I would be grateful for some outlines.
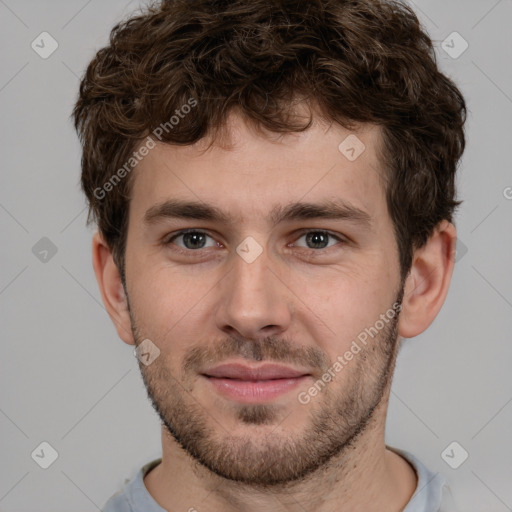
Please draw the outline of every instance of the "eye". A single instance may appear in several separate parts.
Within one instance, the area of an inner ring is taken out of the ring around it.
[[[172,246],[175,251],[184,253],[197,252],[201,249],[205,249],[213,247],[222,247],[222,244],[214,240],[214,238],[204,231],[196,229],[183,230],[166,238],[162,242],[164,246]],[[310,230],[303,233],[297,240],[305,239],[306,246],[295,243],[288,245],[301,248],[314,250],[316,252],[332,247],[334,245],[345,242],[344,238],[324,230]],[[208,239],[212,240],[208,245]]]
[[[194,229],[187,230],[184,230],[164,240],[164,245],[168,245],[172,244],[176,245],[179,249],[184,250],[192,251],[209,247],[220,246],[211,236],[209,236],[206,232]],[[210,238],[214,242],[209,245],[206,245],[207,238]],[[182,245],[175,243],[177,239],[182,239]]]
[[[344,242],[342,238],[331,233],[327,231],[321,230],[310,230],[301,235],[298,240],[305,238],[306,248],[311,249],[326,249],[336,244],[329,245],[330,238],[331,241]],[[304,247],[298,245],[298,247]],[[291,245],[296,245],[296,243]]]

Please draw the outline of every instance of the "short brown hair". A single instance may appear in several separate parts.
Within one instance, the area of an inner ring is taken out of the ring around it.
[[[109,45],[99,50],[85,72],[72,116],[83,147],[81,184],[89,202],[89,221],[94,219],[111,250],[123,280],[131,175],[108,186],[109,193],[98,199],[98,192],[132,156],[134,149],[160,125],[160,141],[173,144],[191,144],[217,131],[234,107],[257,125],[278,133],[307,130],[314,114],[352,130],[354,123],[374,123],[382,127],[387,204],[395,229],[403,278],[411,268],[413,249],[422,246],[442,219],[452,220],[453,211],[462,201],[455,201],[455,172],[465,146],[464,125],[467,113],[464,98],[454,83],[438,69],[432,42],[409,7],[398,1],[370,0],[170,0],[151,4],[138,15],[117,24],[111,31]],[[310,119],[300,122],[292,114],[296,99],[309,107]],[[181,115],[178,124],[168,121],[192,100],[196,102],[191,114]]]

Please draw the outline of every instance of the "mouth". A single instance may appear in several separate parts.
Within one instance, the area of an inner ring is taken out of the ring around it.
[[[220,394],[229,399],[244,403],[254,403],[270,401],[294,389],[311,377],[310,373],[281,365],[267,364],[257,367],[251,367],[240,364],[233,363],[229,364],[223,364],[207,370],[201,374],[213,387]]]

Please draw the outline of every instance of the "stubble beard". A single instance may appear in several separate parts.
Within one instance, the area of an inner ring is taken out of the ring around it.
[[[376,409],[386,397],[391,381],[399,347],[397,313],[384,327],[340,372],[346,375],[342,387],[336,385],[336,377],[306,406],[297,401],[292,403],[298,407],[311,407],[301,435],[289,436],[279,435],[273,432],[282,420],[280,408],[272,404],[236,404],[235,415],[238,422],[247,425],[252,434],[235,436],[231,434],[191,395],[193,378],[198,378],[193,371],[202,362],[223,354],[222,360],[229,356],[243,356],[249,360],[281,362],[301,362],[306,367],[312,364],[326,367],[326,355],[317,349],[299,350],[291,344],[273,337],[257,341],[251,341],[228,338],[215,349],[198,347],[189,353],[182,365],[182,378],[176,378],[165,364],[165,358],[159,357],[149,367],[139,363],[149,399],[167,431],[190,456],[214,474],[227,479],[260,488],[281,486],[300,482],[346,453],[368,427]],[[132,329],[137,345],[144,339],[131,313]],[[268,426],[268,434],[254,436],[255,426]],[[401,303],[403,287],[395,302]]]

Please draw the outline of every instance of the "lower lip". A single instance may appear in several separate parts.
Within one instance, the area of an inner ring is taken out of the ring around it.
[[[241,402],[250,403],[263,402],[271,400],[289,391],[294,389],[307,380],[309,376],[305,375],[297,378],[273,379],[271,380],[249,381],[205,376],[208,381],[223,395],[233,400]]]

